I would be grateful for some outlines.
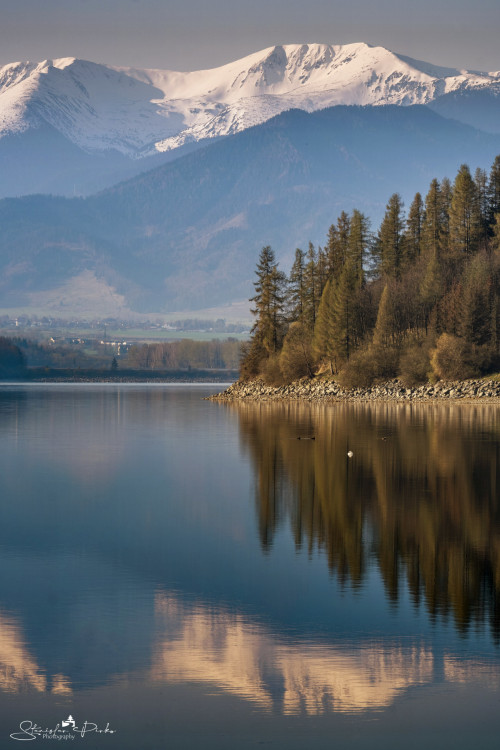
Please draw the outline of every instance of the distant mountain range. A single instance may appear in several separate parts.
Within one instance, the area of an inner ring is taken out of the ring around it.
[[[344,45],[309,44],[272,47],[215,69],[184,73],[169,71],[113,67],[70,58],[47,60],[40,63],[18,62],[0,67],[0,197],[48,191],[62,195],[88,194],[169,160],[209,140],[244,131],[292,108],[312,112],[337,105],[388,106],[426,105],[441,114],[489,133],[500,134],[500,71],[487,73],[443,68],[395,54],[384,48],[361,43]]]
[[[343,209],[360,208],[378,223],[390,194],[399,190],[408,204],[416,191],[426,192],[431,178],[453,177],[462,162],[488,169],[500,150],[500,137],[440,116],[424,105],[390,106],[338,106],[310,113],[295,109],[283,113],[259,125],[209,143],[170,162],[87,198],[67,198],[38,195],[0,200],[0,307],[48,308],[61,317],[77,314],[82,305],[90,305],[97,315],[112,314],[124,317],[131,311],[194,310],[247,299],[251,292],[256,260],[262,245],[271,244],[286,268],[297,246],[307,249],[308,240],[323,243],[329,226]]]

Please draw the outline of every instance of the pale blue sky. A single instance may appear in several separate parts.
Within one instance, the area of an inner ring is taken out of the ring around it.
[[[133,0],[0,0],[0,64],[21,60],[73,56],[111,64],[188,70],[216,66],[274,44],[309,42],[346,43],[360,41],[383,45],[397,52],[438,64],[490,71],[500,69],[500,0],[306,0]]]

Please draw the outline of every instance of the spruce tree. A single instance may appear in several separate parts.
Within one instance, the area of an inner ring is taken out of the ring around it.
[[[396,277],[400,275],[403,255],[403,244],[404,240],[403,235],[404,224],[403,203],[400,195],[396,193],[391,196],[386,207],[386,211],[379,230],[378,237],[379,271],[384,275],[390,277]]]
[[[280,347],[284,333],[284,295],[283,295],[285,280],[284,274],[278,270],[278,265],[275,261],[275,254],[269,245],[262,249],[256,271],[257,280],[254,284],[256,295],[250,299],[254,303],[254,307],[251,311],[257,318],[252,329],[253,340],[268,354],[276,352]]]
[[[304,311],[305,299],[305,253],[298,247],[295,252],[295,259],[290,273],[288,289],[289,305],[289,320],[296,321],[302,317]]]
[[[448,256],[450,247],[450,238],[449,234],[450,230],[450,219],[449,221],[451,203],[453,194],[453,189],[450,181],[446,176],[440,183],[441,217],[440,240],[440,246],[443,258]]]
[[[496,253],[500,255],[500,212],[495,215],[494,220],[492,226],[492,241],[491,239],[492,250]]]
[[[393,343],[394,333],[394,314],[390,291],[388,283],[386,283],[381,296],[378,309],[377,318],[373,338],[373,342],[376,346],[383,347],[389,346]]]
[[[493,291],[491,268],[484,253],[475,256],[464,271],[461,302],[460,335],[469,345],[481,346],[489,343],[491,338]]]
[[[321,295],[329,277],[327,253],[325,249],[318,246],[317,257],[317,270],[316,274],[317,282],[317,306],[319,306],[319,302]]]
[[[304,302],[302,320],[303,324],[312,332],[314,328],[315,321],[320,298],[318,279],[317,258],[316,251],[312,243],[309,243],[307,258],[304,270]]]
[[[334,277],[330,277],[326,284],[321,297],[315,324],[313,340],[313,352],[316,362],[324,361],[328,363],[332,373],[337,371],[337,365],[335,355],[335,351],[332,345],[332,332],[334,316],[334,303],[337,281]]]
[[[475,172],[474,177],[474,183],[476,188],[477,200],[477,205],[479,216],[479,245],[483,248],[485,248],[487,241],[489,225],[489,211],[488,188],[488,179],[486,171],[478,167]]]
[[[432,253],[428,259],[427,264],[420,288],[420,299],[423,318],[423,324],[427,334],[432,310],[435,308],[442,294],[443,284],[439,251]]]
[[[352,214],[349,226],[349,232],[347,240],[347,251],[348,257],[354,268],[357,280],[357,283],[360,287],[364,285],[364,264],[368,251],[370,239],[369,228],[369,221],[367,217],[359,211],[355,209]]]
[[[353,259],[349,258],[346,262],[334,290],[332,302],[332,322],[330,331],[331,349],[334,359],[341,362],[347,361],[358,346],[361,335],[361,320],[359,300],[361,288],[358,272]]]
[[[438,257],[440,252],[444,223],[443,208],[443,204],[440,185],[437,179],[433,179],[430,185],[425,201],[425,213],[422,231],[422,249],[427,257]]]
[[[488,186],[488,222],[491,228],[495,224],[495,216],[500,213],[500,154],[495,159],[490,172]]]
[[[337,220],[337,224],[330,227],[326,249],[327,259],[328,275],[338,279],[344,265],[348,252],[350,228],[350,219],[346,212],[343,210]]]
[[[455,254],[469,256],[478,249],[480,234],[480,216],[477,189],[468,166],[464,164],[460,168],[454,183],[449,215],[450,223],[450,237],[451,251]]]
[[[424,206],[421,194],[417,192],[411,205],[406,223],[406,228],[404,241],[405,253],[405,265],[412,264],[420,256],[424,218]]]

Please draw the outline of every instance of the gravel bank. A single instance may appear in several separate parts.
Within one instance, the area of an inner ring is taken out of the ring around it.
[[[365,388],[343,389],[332,380],[322,378],[312,379],[304,379],[291,384],[277,387],[267,385],[259,380],[244,382],[238,381],[223,392],[210,397],[210,400],[229,402],[238,400],[257,401],[276,401],[297,400],[318,402],[323,401],[424,401],[451,400],[500,402],[500,380],[490,380],[482,379],[447,382],[443,381],[412,387],[406,387],[400,381],[395,380]]]

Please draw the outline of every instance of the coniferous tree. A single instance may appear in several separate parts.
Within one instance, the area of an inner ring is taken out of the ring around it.
[[[347,240],[347,254],[350,261],[353,265],[359,287],[363,286],[365,281],[364,270],[364,264],[368,252],[370,236],[369,233],[369,221],[366,216],[359,211],[355,209],[352,214],[349,225],[349,232]]]
[[[373,343],[378,346],[387,346],[393,343],[394,327],[394,321],[393,308],[389,286],[386,282],[383,290],[379,305],[376,324],[374,330]]]
[[[406,228],[404,240],[405,254],[405,265],[412,264],[420,256],[424,218],[424,206],[421,194],[417,192],[411,205],[406,224]]]
[[[500,254],[500,212],[495,215],[493,224],[492,225],[492,236],[493,234],[492,243],[492,250],[495,252]]]
[[[319,307],[319,300],[321,299],[321,295],[329,277],[327,253],[325,249],[319,246],[317,253],[317,271],[316,275],[317,281],[317,290],[316,294],[317,302],[317,307]]]
[[[320,298],[319,290],[317,260],[317,256],[316,251],[312,243],[309,243],[307,258],[304,270],[304,302],[302,320],[303,324],[311,331],[313,331]]]
[[[480,216],[477,189],[468,166],[464,164],[460,168],[454,183],[449,215],[450,225],[450,237],[451,249],[454,254],[469,256],[478,249],[480,234]]]
[[[327,362],[332,373],[337,371],[337,367],[335,351],[331,334],[334,323],[334,303],[336,287],[338,281],[334,277],[330,277],[322,293],[314,330],[313,343],[313,353],[316,361],[319,362],[323,361]]]
[[[448,377],[453,373],[480,373],[500,364],[500,210],[487,224],[500,156],[493,166],[489,183],[484,172],[477,169],[473,180],[466,164],[461,166],[452,189],[449,180],[432,181],[424,203],[419,193],[413,200],[404,233],[402,203],[398,194],[392,195],[378,233],[377,252],[367,264],[368,253],[373,247],[367,218],[356,209],[349,218],[344,211],[330,230],[326,247],[317,251],[310,242],[307,255],[297,249],[287,296],[287,316],[283,315],[283,275],[279,272],[271,248],[264,248],[258,263],[254,312],[257,317],[250,346],[246,350],[242,372],[260,374],[270,382],[299,373],[311,375],[313,364],[328,363],[344,382],[369,382],[372,378],[391,377],[398,372],[408,379],[423,378],[431,365],[437,377]],[[294,322],[285,341],[286,325]],[[380,277],[370,272],[374,267]]]
[[[477,204],[479,216],[479,243],[480,247],[485,248],[488,236],[489,222],[488,178],[486,171],[478,167],[475,172],[474,177],[474,183],[476,188],[477,200]]]
[[[325,248],[327,263],[327,273],[329,278],[332,276],[338,275],[338,268],[342,266],[342,261],[338,257],[338,232],[336,224],[331,224],[329,228]]]
[[[254,284],[256,294],[251,300],[254,304],[252,312],[257,318],[252,329],[253,338],[268,354],[276,352],[280,347],[284,333],[284,295],[283,295],[285,280],[284,274],[278,270],[278,265],[275,261],[275,255],[270,246],[265,246],[261,252],[256,272],[257,280]]]
[[[361,286],[357,268],[353,259],[348,258],[334,290],[332,302],[332,323],[330,331],[331,345],[333,356],[336,361],[347,361],[355,350],[361,338],[361,319],[359,301]]]
[[[298,247],[295,252],[295,259],[290,273],[288,289],[289,291],[289,317],[291,321],[298,321],[302,316],[304,311],[305,301],[305,253]]]
[[[433,179],[430,185],[425,201],[425,213],[422,234],[422,249],[427,257],[439,257],[441,247],[444,225],[443,204],[440,185],[437,179]]]
[[[488,343],[491,336],[491,326],[492,286],[491,269],[484,254],[475,256],[465,269],[461,301],[460,330],[461,337],[470,345],[482,346]]]
[[[450,219],[449,221],[451,203],[453,194],[453,189],[450,181],[446,176],[440,183],[441,217],[440,240],[440,247],[442,254],[442,258],[446,258],[448,256],[450,248]]]
[[[346,212],[343,210],[337,220],[337,224],[330,227],[326,249],[327,259],[328,275],[338,279],[344,265],[348,253],[350,229],[350,218]]]
[[[396,193],[391,196],[386,207],[386,211],[379,230],[378,239],[379,271],[384,275],[390,277],[396,277],[400,275],[402,265],[404,234],[403,236],[404,224],[403,203],[400,195]]]
[[[439,250],[432,253],[428,259],[424,275],[420,287],[420,300],[422,305],[423,323],[427,334],[431,314],[438,302],[442,293],[443,285]]]
[[[500,154],[495,159],[490,172],[488,186],[488,222],[491,227],[495,224],[495,216],[500,213]]]

